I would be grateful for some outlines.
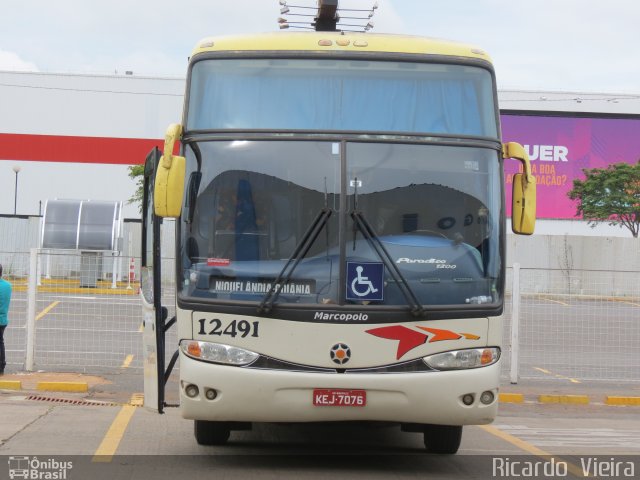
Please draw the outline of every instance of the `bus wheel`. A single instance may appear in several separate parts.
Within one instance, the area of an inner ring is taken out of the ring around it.
[[[226,422],[202,421],[196,420],[194,422],[194,434],[198,444],[203,445],[222,445],[226,443],[230,435],[230,428]]]
[[[424,425],[424,442],[426,449],[430,452],[440,454],[455,454],[458,450],[461,442],[462,432],[462,426],[432,425]]]

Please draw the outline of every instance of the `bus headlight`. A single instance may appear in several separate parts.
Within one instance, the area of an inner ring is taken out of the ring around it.
[[[440,353],[429,356],[423,358],[423,361],[430,367],[437,370],[452,370],[477,368],[487,366],[496,363],[500,356],[500,349],[496,347],[483,348],[459,350]]]
[[[259,358],[259,354],[237,347],[214,343],[190,340],[181,340],[180,347],[183,353],[192,358],[209,362],[239,366],[249,365]]]

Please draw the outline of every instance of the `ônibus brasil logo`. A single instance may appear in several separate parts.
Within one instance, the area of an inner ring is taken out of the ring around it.
[[[64,480],[68,479],[68,471],[73,468],[73,462],[69,461],[60,461],[52,458],[42,459],[38,459],[38,457],[20,456],[10,456],[8,459],[9,477],[11,480],[20,478],[34,480]]]

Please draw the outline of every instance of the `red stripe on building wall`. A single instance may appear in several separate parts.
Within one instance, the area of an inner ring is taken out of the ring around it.
[[[0,134],[0,160],[10,160],[85,163],[110,164],[120,164],[131,165],[144,163],[146,156],[153,147],[157,146],[162,150],[164,143],[164,139],[145,139],[101,137],[56,136],[52,135],[9,134]]]

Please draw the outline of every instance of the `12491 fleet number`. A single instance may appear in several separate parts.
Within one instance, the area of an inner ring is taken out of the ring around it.
[[[252,337],[259,337],[259,321],[250,322],[245,320],[233,320],[229,323],[225,325],[220,319],[198,319],[199,327],[198,335],[209,335],[237,337],[239,334],[241,338]]]

